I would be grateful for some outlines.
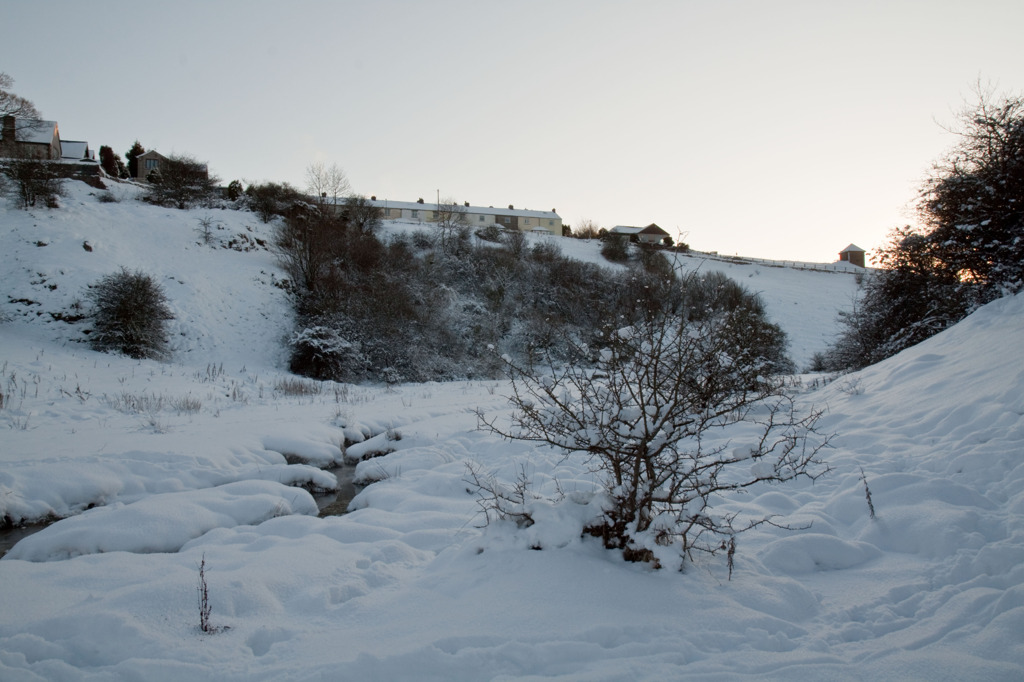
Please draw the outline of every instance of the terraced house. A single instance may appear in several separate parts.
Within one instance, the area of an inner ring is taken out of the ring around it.
[[[490,226],[526,232],[542,232],[558,236],[562,236],[562,220],[555,210],[543,211],[524,209],[516,209],[511,205],[507,208],[484,207],[474,206],[465,201],[461,206],[465,213],[468,224],[474,228],[482,228]],[[421,199],[415,202],[384,200],[374,197],[369,198],[370,203],[381,210],[383,219],[425,223],[436,222],[438,205]]]

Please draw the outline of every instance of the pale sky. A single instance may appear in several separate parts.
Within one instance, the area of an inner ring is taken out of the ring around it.
[[[5,0],[0,15],[0,69],[15,79],[14,92],[33,101],[46,118],[58,121],[63,138],[110,146],[122,156],[137,138],[147,150],[194,155],[224,181],[285,181],[302,188],[307,165],[317,160],[340,165],[357,193],[395,200],[448,198],[477,204],[557,211],[570,226],[585,218],[604,226],[657,224],[697,249],[758,257],[829,262],[851,241],[869,251],[882,244],[891,228],[915,222],[910,206],[929,167],[957,139],[946,131],[980,79],[1005,95],[1024,91],[1024,4],[1021,0],[833,1],[453,1],[91,1]]]

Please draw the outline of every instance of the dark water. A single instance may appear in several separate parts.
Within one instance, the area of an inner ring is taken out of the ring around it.
[[[23,538],[45,528],[50,523],[37,523],[16,527],[6,527],[0,528],[0,557],[4,556],[15,544]]]
[[[325,470],[336,475],[338,485],[338,491],[326,494],[315,496],[320,510],[319,517],[342,515],[347,513],[348,504],[361,488],[353,484],[352,480],[355,470],[355,466],[343,466]]]
[[[349,502],[358,492],[360,488],[352,483],[355,467],[349,465],[326,470],[335,475],[338,482],[338,491],[314,496],[320,511],[319,517],[342,515],[346,513]],[[38,523],[15,527],[6,527],[0,528],[0,557],[4,556],[18,541],[46,527],[49,523]]]

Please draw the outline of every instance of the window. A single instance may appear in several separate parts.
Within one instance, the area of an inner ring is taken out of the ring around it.
[[[157,159],[145,159],[145,168],[148,172],[148,170],[153,170],[158,168],[159,163]]]
[[[484,218],[485,219],[483,215],[481,215],[477,217],[479,222],[484,222]]]
[[[548,221],[548,225],[550,226],[554,226],[554,222],[553,219],[549,219]]]
[[[526,218],[524,222],[524,225],[530,225],[530,219],[528,218]]]
[[[412,218],[418,218],[419,216],[419,211],[417,210],[412,210]]]
[[[511,224],[511,218],[506,216],[506,217],[503,218],[503,222],[506,224]]]

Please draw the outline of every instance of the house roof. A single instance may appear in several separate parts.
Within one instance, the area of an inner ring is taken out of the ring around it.
[[[58,127],[57,122],[53,121],[22,119],[17,119],[15,123],[15,137],[17,142],[26,143],[50,144],[57,133]]]
[[[668,235],[668,233],[654,223],[653,223],[645,227],[627,226],[616,226],[611,229],[612,233],[632,235],[637,234],[651,234]]]
[[[866,253],[865,250],[851,243],[851,244],[841,251],[839,253],[856,252]]]
[[[475,206],[471,205],[467,207],[459,204],[467,213],[500,216],[511,216],[545,218],[549,219],[561,217],[553,211],[540,211],[525,209],[515,209]],[[412,210],[436,210],[438,205],[434,202],[423,202],[425,203],[374,199],[366,199],[369,203],[378,208],[396,208]]]
[[[77,141],[61,140],[61,146],[62,158],[71,159],[84,159],[89,158],[88,153],[88,143],[84,141]]]

